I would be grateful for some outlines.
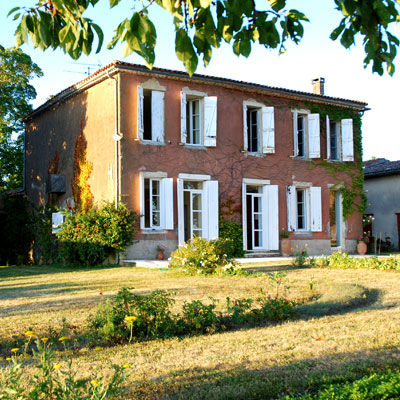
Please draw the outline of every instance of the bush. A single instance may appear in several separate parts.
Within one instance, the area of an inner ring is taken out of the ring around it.
[[[87,378],[81,379],[76,378],[76,373],[71,370],[72,363],[70,359],[65,369],[59,364],[55,363],[55,353],[50,346],[38,339],[36,343],[37,350],[33,350],[33,355],[37,370],[37,374],[24,374],[22,363],[19,361],[17,353],[18,349],[14,349],[13,357],[9,357],[9,365],[0,371],[0,399],[9,400],[24,399],[29,400],[50,399],[118,399],[123,397],[122,383],[126,380],[124,369],[130,367],[127,363],[122,367],[113,364],[114,372],[110,380],[106,382],[103,378],[93,375]],[[25,368],[33,368],[31,362]]]
[[[239,267],[237,265],[226,253],[224,253],[219,241],[211,240],[209,241],[203,238],[195,237],[181,246],[171,254],[169,266],[173,268],[179,268],[189,275],[203,274],[208,275],[227,272],[228,274]]]
[[[100,304],[97,313],[94,317],[90,316],[88,321],[91,332],[99,339],[108,342],[120,342],[125,339],[130,335],[139,338],[153,338],[170,336],[173,332],[173,319],[171,314],[170,307],[176,302],[172,298],[172,294],[162,290],[158,290],[154,291],[148,295],[142,295],[134,294],[126,288],[122,288],[112,302],[109,300]],[[131,326],[127,322],[126,317],[132,316],[136,317]]]
[[[116,210],[113,203],[106,203],[100,207],[94,207],[87,212],[80,211],[70,214],[66,214],[66,220],[57,234],[57,236],[60,241],[60,257],[69,264],[76,264],[93,265],[98,264],[104,261],[108,255],[115,251],[124,251],[129,245],[133,243],[133,237],[136,232],[135,224],[137,217],[136,213],[129,210],[125,205],[119,204]]]
[[[32,208],[25,198],[20,196],[16,197],[5,197],[1,199],[3,206],[0,212],[0,262],[2,265],[9,264],[27,264],[30,260],[30,252],[34,237],[34,227],[35,219]]]
[[[343,268],[343,269],[352,268],[364,268],[368,269],[389,270],[400,270],[400,258],[392,256],[383,258],[371,257],[364,257],[360,258],[352,257],[345,253],[340,252],[336,252],[328,257],[316,257],[311,260],[311,265],[318,267]]]
[[[193,301],[189,303],[185,302],[182,308],[182,316],[177,320],[177,325],[179,333],[214,333],[220,329],[220,318],[215,313],[216,303],[215,299],[211,299],[212,303],[207,305],[198,300]]]
[[[243,246],[243,230],[241,225],[239,222],[231,221],[220,219],[219,224],[219,236],[221,243],[221,245],[229,258],[238,258],[243,257],[244,253]]]

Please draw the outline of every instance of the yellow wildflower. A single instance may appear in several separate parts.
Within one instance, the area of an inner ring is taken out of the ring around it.
[[[12,360],[11,357],[7,357],[6,359],[7,361],[11,361]]]
[[[103,348],[99,346],[98,346],[94,348],[95,351],[99,351],[103,350]]]
[[[25,335],[28,336],[37,336],[37,334],[33,331],[30,330],[30,331],[25,332]]]
[[[121,367],[125,369],[130,368],[130,364],[126,363],[128,364],[125,364]]]
[[[49,339],[50,338],[44,337],[40,339],[43,343],[47,343]]]
[[[60,370],[61,366],[60,364],[55,364],[54,367],[54,369],[58,370],[59,368]]]
[[[123,319],[125,319],[125,321],[129,322],[133,322],[137,320],[137,317],[135,316],[127,316]]]
[[[11,352],[16,353],[21,349],[19,348],[13,348],[12,347]]]
[[[91,380],[90,383],[94,386],[98,386],[99,384],[98,380],[94,379],[95,380]]]
[[[60,337],[58,340],[61,342],[65,342],[63,341],[69,340],[69,337],[63,336],[64,337]]]

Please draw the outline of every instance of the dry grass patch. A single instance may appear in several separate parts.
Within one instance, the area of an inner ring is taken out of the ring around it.
[[[74,359],[74,367],[83,377],[98,369],[110,374],[110,363],[123,364],[129,362],[132,366],[127,386],[130,393],[129,398],[146,399],[213,399],[274,398],[283,393],[317,388],[323,383],[353,379],[374,370],[383,370],[389,367],[400,368],[399,338],[400,334],[400,274],[396,272],[368,270],[295,269],[284,266],[251,266],[256,271],[286,270],[290,281],[290,297],[294,299],[304,298],[312,294],[327,295],[338,287],[361,288],[378,293],[373,302],[346,309],[335,315],[302,318],[280,324],[217,334],[137,343],[106,348],[99,352],[88,349],[70,353]],[[51,267],[0,267],[0,286],[1,316],[0,343],[11,342],[14,335],[30,328],[45,333],[49,326],[59,327],[63,316],[72,324],[82,328],[89,313],[94,311],[100,298],[114,294],[122,287],[132,287],[139,293],[146,293],[154,289],[168,289],[176,292],[177,308],[185,301],[199,299],[205,301],[211,296],[225,302],[225,298],[256,297],[265,280],[262,276],[251,277],[186,277],[171,271],[148,270],[136,268],[109,267],[92,269],[74,269]],[[60,360],[66,355],[59,353]]]

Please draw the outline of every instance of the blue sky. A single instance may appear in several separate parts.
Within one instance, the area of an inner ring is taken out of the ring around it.
[[[371,110],[366,112],[363,119],[364,160],[374,157],[384,157],[394,161],[400,159],[400,125],[397,117],[400,113],[400,58],[396,62],[397,71],[393,77],[373,75],[370,67],[363,69],[364,54],[360,45],[348,51],[339,44],[329,39],[329,33],[339,24],[340,16],[333,8],[334,1],[308,0],[288,0],[288,8],[297,8],[304,12],[312,22],[305,24],[305,36],[299,46],[288,44],[286,53],[279,56],[276,51],[270,51],[259,45],[254,46],[249,59],[236,57],[229,46],[225,45],[215,51],[210,65],[206,68],[199,64],[198,73],[259,83],[272,86],[304,91],[311,91],[311,79],[318,77],[325,77],[325,95],[363,101],[368,103]],[[82,57],[75,62],[59,50],[43,52],[29,44],[22,47],[43,70],[44,77],[32,81],[39,95],[33,106],[37,107],[48,98],[85,77],[83,73],[89,68],[85,64],[106,65],[115,59],[143,64],[141,58],[133,54],[125,59],[122,56],[122,46],[118,46],[112,51],[106,49],[106,45],[118,23],[130,14],[134,0],[122,0],[119,6],[110,11],[107,0],[101,0],[90,15],[102,28],[105,34],[105,45],[100,53]],[[171,16],[156,6],[152,6],[151,17],[157,28],[156,67],[183,70],[183,66],[176,57],[174,51],[174,35]],[[30,6],[34,4],[35,0],[2,0],[0,7],[0,44],[6,47],[13,46],[16,23],[6,16],[11,8],[23,4]],[[98,67],[90,65],[90,71],[94,72]],[[397,27],[396,35],[400,38],[400,27]]]

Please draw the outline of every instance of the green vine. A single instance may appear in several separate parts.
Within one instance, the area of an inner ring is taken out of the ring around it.
[[[343,218],[347,219],[353,212],[357,211],[364,213],[366,208],[367,200],[363,190],[364,186],[364,182],[362,158],[362,145],[361,122],[361,115],[350,109],[344,109],[336,106],[318,105],[311,103],[306,103],[307,107],[313,113],[318,113],[321,118],[321,128],[326,130],[326,116],[329,116],[329,119],[338,121],[349,118],[353,119],[354,154],[355,162],[334,162],[321,159],[316,161],[314,160],[310,161],[312,169],[320,167],[324,168],[328,173],[332,177],[338,181],[334,186],[339,190],[342,196]],[[347,183],[339,180],[337,177],[339,173],[345,173],[351,178],[351,182]],[[361,197],[361,202],[357,202],[357,197]]]

